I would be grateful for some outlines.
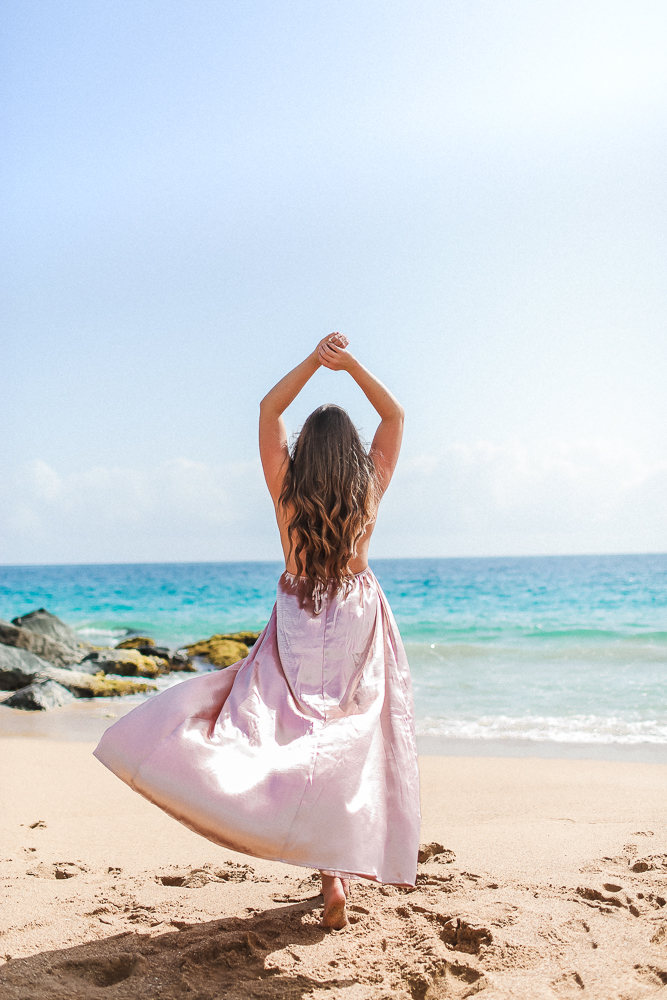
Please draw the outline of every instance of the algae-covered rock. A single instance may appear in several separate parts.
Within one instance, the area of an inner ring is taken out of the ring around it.
[[[220,635],[216,635],[207,640],[203,640],[199,642],[185,647],[190,656],[200,656],[206,659],[214,666],[218,668],[225,668],[248,656],[248,646],[243,642]]]
[[[89,677],[90,685],[87,689],[89,693],[83,696],[94,697],[110,697],[121,696],[158,690],[154,685],[121,677],[107,676],[102,673]]]
[[[123,676],[134,676],[155,677],[164,672],[164,666],[168,667],[166,661],[142,655],[137,649],[108,649],[92,651],[84,660],[82,666],[91,661],[97,668],[105,673],[115,674]]]
[[[46,678],[54,680],[68,689],[77,697],[87,698],[92,697],[106,697],[119,696],[157,690],[155,686],[147,683],[121,677],[107,676],[101,671],[95,675],[62,668],[49,667]]]
[[[155,647],[156,644],[153,638],[137,636],[132,638],[127,639],[117,644],[115,648],[118,650],[129,649],[138,649],[143,646]]]

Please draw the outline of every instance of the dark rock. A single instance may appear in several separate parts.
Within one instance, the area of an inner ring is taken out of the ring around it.
[[[66,688],[52,680],[35,682],[18,690],[2,703],[6,706],[27,711],[43,711],[62,706],[76,700],[74,695]]]
[[[161,672],[166,673],[174,671],[192,671],[196,670],[186,653],[178,651],[173,653],[168,647],[146,646],[137,647],[138,652],[145,656],[157,658],[162,665]]]
[[[80,638],[74,630],[44,608],[41,608],[23,616],[12,619],[12,624],[38,634],[77,651],[82,644]]]
[[[219,635],[218,638],[232,640],[240,642],[249,647],[253,646],[261,634],[261,631],[241,631],[233,633]]]
[[[36,631],[18,626],[9,622],[0,621],[0,644],[28,651],[57,666],[67,666],[80,661],[85,654],[85,650],[82,646],[77,649],[54,640]]]
[[[171,653],[169,660],[170,671],[195,672],[197,668],[187,654],[187,653],[180,651],[176,651]]]
[[[13,691],[23,688],[33,683],[36,679],[45,677],[50,665],[44,660],[27,650],[0,644],[0,690]]]
[[[143,645],[134,647],[141,655],[159,657],[165,659],[170,659],[171,655],[170,649],[166,647],[159,647],[153,644],[154,645]]]

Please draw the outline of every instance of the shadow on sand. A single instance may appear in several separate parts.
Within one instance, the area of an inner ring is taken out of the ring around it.
[[[322,904],[319,896],[294,905],[280,907],[241,917],[233,917],[193,924],[179,923],[165,933],[152,934],[129,932],[74,947],[40,953],[28,958],[12,960],[0,969],[0,997],[5,1000],[142,1000],[146,998],[186,998],[190,1000],[244,1000],[255,998],[299,1000],[314,990],[330,991],[351,986],[356,980],[335,975],[337,962],[324,965],[333,975],[312,979],[299,952],[337,933],[321,929],[312,911]]]

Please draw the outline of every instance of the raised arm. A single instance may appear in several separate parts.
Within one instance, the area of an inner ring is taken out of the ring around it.
[[[382,491],[386,490],[392,477],[399,456],[402,439],[404,420],[404,410],[400,403],[384,385],[350,353],[333,342],[322,341],[318,348],[320,364],[332,370],[346,370],[357,383],[377,412],[381,419],[373,439],[370,453],[374,463]]]
[[[343,349],[349,341],[343,335],[335,333],[323,339],[309,356],[280,380],[260,402],[259,439],[260,456],[267,485],[272,498],[276,505],[281,492],[288,452],[287,432],[282,415],[322,363],[319,357],[320,346],[329,342]]]

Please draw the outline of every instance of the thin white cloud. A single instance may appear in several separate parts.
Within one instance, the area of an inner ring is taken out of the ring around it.
[[[603,439],[568,442],[550,440],[529,446],[522,441],[454,443],[437,454],[416,455],[402,461],[381,512],[373,548],[375,556],[481,555],[619,551],[664,551],[667,547],[667,459],[648,459],[626,442]],[[97,467],[63,476],[43,461],[30,462],[0,493],[2,524],[0,562],[147,561],[217,559],[280,558],[280,550],[271,507],[258,461],[215,466],[182,457],[147,468]]]
[[[397,555],[427,555],[420,537],[439,555],[622,551],[667,550],[667,459],[647,459],[625,442],[603,439],[570,442],[549,440],[530,446],[518,440],[498,444],[486,441],[452,444],[437,455],[421,455],[403,464],[395,486],[387,497],[378,530],[384,551],[392,534],[401,539]]]
[[[0,498],[4,531],[0,537],[0,562],[105,561],[146,561],[170,559],[243,559],[242,539],[250,539],[249,556],[256,558],[262,555],[253,539],[266,515],[264,500],[265,489],[258,461],[214,466],[184,458],[177,458],[151,467],[129,468],[98,466],[63,476],[40,459],[26,465],[15,478],[4,486]]]

